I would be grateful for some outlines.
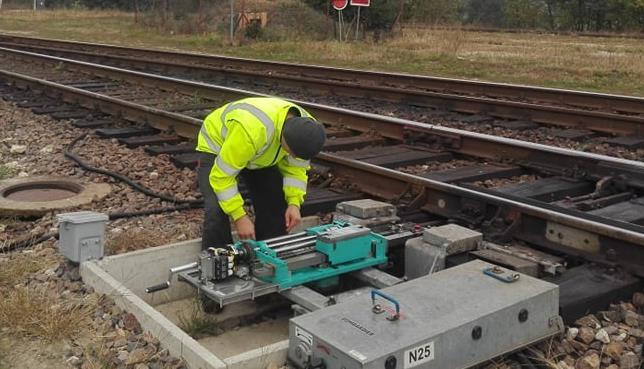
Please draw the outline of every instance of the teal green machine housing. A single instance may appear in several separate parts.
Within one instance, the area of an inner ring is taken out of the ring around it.
[[[287,263],[264,241],[240,241],[233,246],[239,249],[243,247],[244,242],[250,242],[255,252],[256,260],[273,270],[272,274],[256,277],[265,282],[277,284],[283,289],[318,281],[387,262],[387,240],[382,236],[372,232],[367,228],[342,222],[336,222],[306,229],[307,236],[315,236],[315,251],[327,255],[327,262],[322,266],[314,266],[293,270],[289,270]]]

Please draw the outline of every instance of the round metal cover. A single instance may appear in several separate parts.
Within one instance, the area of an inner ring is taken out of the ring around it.
[[[108,184],[84,184],[76,179],[61,177],[25,177],[0,181],[0,216],[40,216],[50,211],[66,209],[90,203],[103,198],[112,190]]]

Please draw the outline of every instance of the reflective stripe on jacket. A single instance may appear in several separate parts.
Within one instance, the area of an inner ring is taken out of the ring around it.
[[[245,215],[242,196],[239,192],[236,177],[243,168],[258,169],[276,165],[283,176],[283,186],[286,202],[290,205],[302,206],[306,192],[307,171],[310,167],[310,162],[291,157],[281,146],[281,138],[282,128],[288,112],[292,108],[299,110],[301,116],[312,117],[308,112],[293,103],[277,98],[259,98],[253,97],[230,103],[215,110],[205,118],[198,136],[197,151],[215,154],[217,157],[210,173],[210,183],[216,194],[222,210],[236,220]]]

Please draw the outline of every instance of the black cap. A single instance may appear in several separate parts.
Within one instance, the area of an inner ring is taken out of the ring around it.
[[[309,118],[301,117],[291,117],[286,120],[283,127],[282,135],[286,143],[294,156],[305,160],[309,160],[318,154],[322,150],[326,137],[324,127],[320,124]]]

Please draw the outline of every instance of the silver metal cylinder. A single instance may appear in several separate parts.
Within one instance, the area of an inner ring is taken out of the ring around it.
[[[302,242],[296,243],[289,245],[273,249],[277,252],[280,253],[296,250],[301,248],[306,247],[314,246],[316,242],[314,238],[313,240],[309,240]]]
[[[272,244],[269,244],[268,247],[272,249],[278,249],[284,247],[288,245],[297,244],[308,241],[315,240],[317,236],[315,235],[311,235],[313,236],[309,236],[291,239],[276,243]]]
[[[302,255],[312,253],[316,251],[315,246],[308,246],[310,247],[305,247],[297,249],[298,250],[289,251],[278,253],[278,257],[279,257],[286,260],[290,258],[296,257]]]
[[[175,274],[181,272],[191,269],[195,268],[199,265],[198,264],[197,262],[194,262],[187,264],[170,268],[170,272],[171,274]]]
[[[304,236],[306,235],[306,232],[301,232],[293,234],[289,234],[282,236],[276,237],[264,240],[265,244],[271,244],[277,242]]]

